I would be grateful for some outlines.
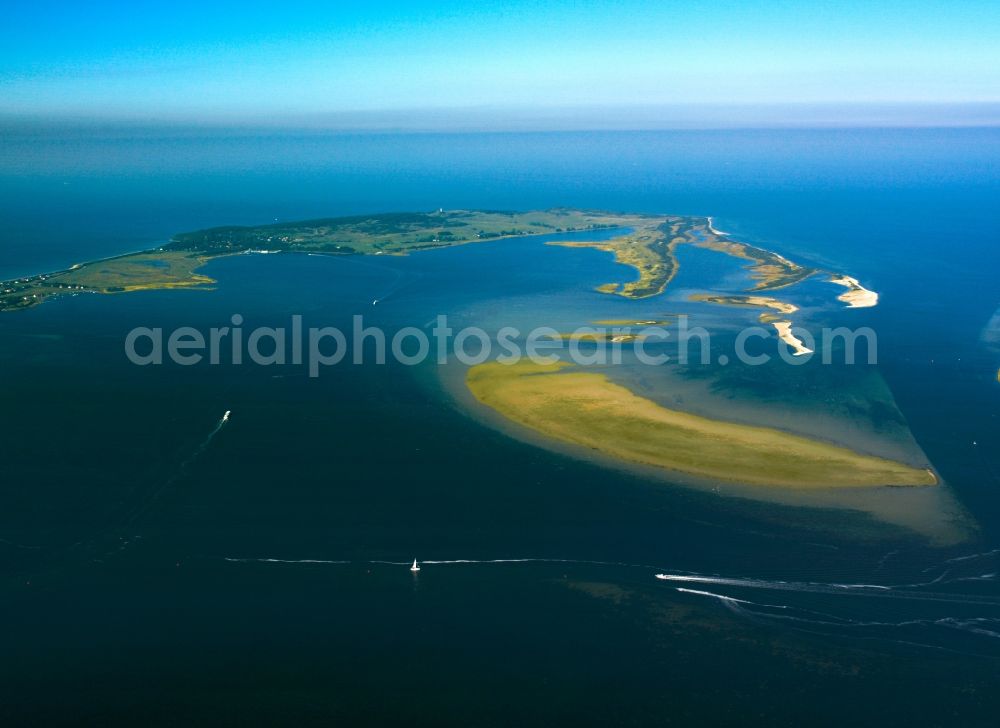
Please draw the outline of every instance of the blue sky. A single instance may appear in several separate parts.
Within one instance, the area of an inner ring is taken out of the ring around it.
[[[173,116],[220,115],[258,117],[351,111],[479,107],[552,108],[579,105],[740,104],[1000,101],[1000,2],[734,2],[548,1],[404,3],[296,2],[50,2],[44,0],[7,5],[0,29],[0,113]]]

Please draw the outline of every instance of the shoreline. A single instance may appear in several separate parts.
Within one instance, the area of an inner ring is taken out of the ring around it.
[[[250,226],[217,227],[177,234],[155,248],[119,254],[75,264],[66,269],[0,281],[0,312],[27,309],[55,297],[85,292],[110,294],[138,290],[196,287],[209,282],[195,272],[208,261],[239,254],[301,253],[326,256],[379,255],[404,255],[474,243],[518,238],[622,231],[619,235],[596,241],[551,239],[547,244],[573,248],[589,248],[613,254],[616,262],[637,270],[639,279],[599,285],[597,291],[630,299],[650,298],[665,293],[680,269],[674,250],[678,245],[693,244],[748,261],[751,277],[758,281],[747,293],[789,287],[820,271],[829,276],[829,281],[849,289],[837,299],[853,308],[874,306],[879,294],[867,290],[852,276],[800,266],[777,253],[734,240],[714,226],[712,217],[616,213],[566,208],[518,212],[498,212],[467,210],[436,211],[431,213],[391,213]],[[769,301],[763,304],[787,315],[791,304],[774,305]],[[762,303],[766,298],[749,296],[744,300]],[[705,241],[703,230],[714,236]]]
[[[602,232],[654,227],[670,217],[565,208],[519,212],[500,212],[469,210],[440,210],[430,213],[384,213],[367,216],[350,216],[254,226],[215,227],[178,234],[154,247],[73,263],[68,268],[0,280],[0,312],[29,309],[52,298],[86,292],[105,294],[127,292],[132,287],[121,279],[141,279],[140,289],[195,287],[207,283],[196,275],[194,270],[210,260],[241,254],[300,253],[333,256],[368,255],[400,255],[481,242],[552,235]],[[186,258],[201,258],[199,266],[190,266],[186,280],[178,275],[157,279],[150,261]],[[117,263],[113,272],[94,270]],[[461,231],[457,236],[452,233],[453,228]]]
[[[714,227],[714,222],[712,216],[706,216],[708,230],[714,234],[721,237],[729,237],[732,235],[727,232],[719,230]]]
[[[856,278],[845,274],[831,274],[828,282],[845,287],[847,291],[837,296],[837,300],[844,302],[848,308],[867,308],[876,306],[879,299],[879,294],[862,286]]]
[[[793,356],[801,356],[814,353],[812,349],[806,347],[804,343],[791,332],[792,324],[790,321],[776,321],[771,323],[776,330],[779,337],[783,342],[793,349]]]

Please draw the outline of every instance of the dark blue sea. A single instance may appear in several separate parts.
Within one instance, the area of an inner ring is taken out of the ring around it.
[[[1000,129],[870,129],[374,135],[92,128],[8,129],[0,143],[0,279],[64,268],[74,263],[154,247],[180,232],[206,227],[390,211],[569,207],[712,216],[717,228],[803,263],[849,273],[882,296],[877,307],[847,313],[878,332],[878,363],[864,370],[892,409],[893,426],[942,478],[939,500],[921,502],[920,522],[961,523],[959,530],[906,527],[914,507],[889,493],[877,509],[725,496],[555,448],[497,424],[467,401],[458,367],[341,364],[312,379],[301,366],[133,366],[122,345],[132,327],[223,326],[238,312],[250,326],[281,326],[298,314],[310,325],[349,327],[354,313],[389,329],[425,325],[440,313],[463,325],[584,324],[597,318],[656,317],[684,305],[679,294],[638,302],[608,299],[592,289],[623,274],[607,255],[524,238],[391,258],[247,255],[210,262],[215,289],[64,298],[0,317],[0,719],[6,724],[555,724],[994,724],[1000,704],[1000,330]],[[825,432],[825,414],[848,412],[847,379],[805,368],[760,379],[675,377],[676,390],[655,379],[650,396],[735,419],[755,406]]]

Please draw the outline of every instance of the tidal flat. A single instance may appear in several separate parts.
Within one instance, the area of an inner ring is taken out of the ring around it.
[[[605,375],[574,368],[561,361],[547,366],[524,361],[515,364],[487,363],[470,368],[466,384],[478,400],[513,421],[556,439],[593,449],[621,459],[710,479],[773,487],[807,488],[895,486],[934,486],[939,481],[930,470],[855,452],[850,449],[769,428],[726,422],[669,409],[611,382]]]

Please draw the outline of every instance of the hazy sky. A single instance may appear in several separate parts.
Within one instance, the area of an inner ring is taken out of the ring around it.
[[[0,112],[105,115],[248,115],[269,117],[317,112],[486,106],[557,107],[564,105],[817,102],[1000,102],[1000,1],[900,2],[874,0],[825,2],[686,2],[622,0],[611,2],[510,1],[373,3],[369,2],[214,2],[210,0],[57,2],[20,0],[6,5],[0,23]]]

